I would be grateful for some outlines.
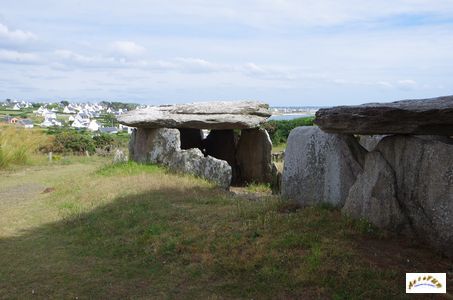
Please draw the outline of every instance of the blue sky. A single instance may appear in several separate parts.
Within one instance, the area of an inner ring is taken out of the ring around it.
[[[72,0],[8,1],[0,0],[0,98],[59,101],[63,99],[81,101],[113,100],[157,104],[215,100],[253,99],[265,101],[273,105],[336,105],[430,97],[453,94],[453,1],[387,0],[376,1],[340,0],[241,0],[220,1],[210,0],[180,0],[166,1],[124,0],[98,1]]]

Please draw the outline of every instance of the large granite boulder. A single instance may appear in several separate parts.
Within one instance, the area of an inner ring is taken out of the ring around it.
[[[181,150],[180,131],[177,129],[168,129],[164,128],[158,129],[145,129],[139,128],[131,139],[130,150],[136,159],[139,158],[141,162],[160,164],[165,166],[174,171],[179,172],[192,174],[206,179],[212,181],[221,187],[228,188],[231,182],[232,176],[232,169],[226,161],[217,159],[210,156],[206,156],[198,149]],[[140,134],[141,140],[147,143],[137,143],[137,134]]]
[[[246,129],[241,131],[236,153],[236,158],[238,169],[238,176],[243,183],[272,183],[272,163],[271,158],[272,146],[272,142],[267,131],[264,129],[255,128],[257,129]]]
[[[169,159],[167,165],[173,171],[190,174],[206,179],[215,183],[219,186],[226,189],[230,187],[232,176],[232,168],[226,161],[217,159],[210,156],[206,156],[198,149],[191,149],[187,150],[176,151]]]
[[[296,201],[303,205],[310,205],[322,203],[328,203],[335,206],[342,207],[348,195],[350,188],[354,183],[358,175],[362,170],[362,165],[366,151],[361,147],[353,136],[323,133],[318,127],[313,126],[309,127],[299,127],[292,130],[288,138],[288,142],[285,154],[285,160],[281,186],[282,192],[282,196]]]
[[[395,172],[396,186],[396,193],[401,209],[408,219],[411,226],[418,236],[453,258],[453,143],[444,139],[431,138],[431,139],[409,136],[392,136],[383,139],[376,148],[382,155]]]
[[[391,166],[389,165],[380,152],[374,151],[366,155],[363,172],[358,175],[357,179],[351,188],[342,211],[346,215],[359,219],[366,219],[375,225],[381,228],[402,230],[407,221],[402,212],[396,195],[397,191],[395,173]]]
[[[219,101],[217,102],[202,102],[190,104],[171,105],[147,108],[134,110],[118,117],[119,122],[128,126],[144,128],[184,128],[207,129],[234,129],[255,128],[265,121],[271,115],[268,105],[260,102],[252,101],[243,101],[237,102]]]
[[[360,134],[376,134],[380,135],[385,134],[403,134],[426,135],[442,135],[453,136],[453,96],[447,96],[438,98],[415,100],[406,100],[389,103],[372,103],[354,106],[341,106],[325,109],[318,110],[316,114],[315,122],[323,131],[331,133]]]

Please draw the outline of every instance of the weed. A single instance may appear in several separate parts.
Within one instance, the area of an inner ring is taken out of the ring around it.
[[[48,143],[49,143],[49,138],[44,135],[41,131],[37,130],[20,128],[9,126],[0,127],[0,169],[5,169],[12,165],[22,165],[30,163],[30,160],[33,154],[38,151],[40,147]]]

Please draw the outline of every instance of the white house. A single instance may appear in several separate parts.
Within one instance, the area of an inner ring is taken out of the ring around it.
[[[94,131],[98,131],[100,127],[100,126],[96,120],[91,120],[87,128],[89,129],[87,130]]]
[[[123,131],[127,131],[129,135],[130,134],[131,134],[134,128],[135,127],[130,127],[125,125],[119,124],[118,128]]]
[[[42,116],[47,119],[56,119],[57,117],[56,113],[55,112],[47,111],[43,113]]]
[[[63,113],[68,114],[75,114],[76,112],[74,109],[68,106],[65,106],[63,110]]]
[[[21,108],[19,104],[17,102],[12,109],[15,110],[20,110]]]
[[[117,134],[118,132],[118,128],[114,127],[102,127],[104,128],[100,128],[100,132],[102,133],[113,134]]]
[[[52,127],[53,125],[52,121],[50,119],[46,119],[39,125],[42,127]]]
[[[35,112],[36,115],[42,115],[42,113],[43,113],[45,109],[44,110],[43,106],[40,106]]]
[[[62,123],[56,119],[54,118],[47,118],[39,125],[42,127],[50,127],[55,126],[59,127],[62,126]]]
[[[76,118],[72,124],[71,126],[75,128],[86,128],[90,125],[89,124],[90,121],[86,119],[82,119]]]

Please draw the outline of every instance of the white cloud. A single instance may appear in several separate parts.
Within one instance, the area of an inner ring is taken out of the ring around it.
[[[409,79],[405,79],[403,80],[399,80],[397,83],[398,88],[404,90],[412,90],[416,88],[417,88],[418,85],[416,81]]]
[[[177,70],[190,73],[203,73],[218,72],[229,71],[232,69],[228,65],[215,63],[203,59],[197,58],[190,58],[180,57],[175,59],[172,63],[173,67]]]
[[[117,41],[113,43],[112,42],[112,47],[118,54],[126,56],[136,56],[144,54],[147,50],[142,46],[134,42],[130,41]]]
[[[23,83],[25,68],[18,68],[11,63],[32,62],[39,58],[44,64],[35,67],[27,66],[27,70],[35,68],[35,74],[57,74],[71,86],[90,87],[91,91],[84,91],[89,97],[96,88],[96,78],[104,84],[95,95],[116,95],[109,86],[124,86],[124,93],[142,94],[144,99],[167,99],[179,92],[184,97],[196,98],[210,89],[213,95],[240,97],[250,95],[257,99],[264,95],[282,103],[319,100],[331,103],[349,101],[359,103],[365,100],[431,96],[453,93],[453,40],[451,34],[453,27],[453,0],[432,1],[420,0],[235,0],[226,1],[198,0],[142,0],[118,1],[112,6],[108,0],[91,1],[85,0],[56,1],[52,0],[27,1],[27,6],[22,2],[12,2],[1,9],[3,18],[14,20],[14,27],[0,24],[0,47],[11,51],[0,53],[0,61],[10,63],[1,65],[4,74],[16,73],[17,81]],[[40,81],[37,76],[30,80],[42,89],[55,87],[54,81]],[[37,37],[33,34],[16,28],[30,29],[39,34],[39,42],[27,43]],[[111,8],[108,14],[103,13],[107,4]],[[123,74],[135,80],[121,78]],[[289,88],[282,92],[281,86]],[[40,10],[43,5],[49,9]]]
[[[31,40],[35,40],[37,39],[36,35],[32,33],[27,31],[17,30],[13,30],[9,29],[6,25],[0,23],[0,39],[6,39],[13,42],[20,42],[18,43],[26,42]]]
[[[40,58],[36,54],[32,53],[28,53],[9,50],[4,49],[0,49],[0,62],[18,64],[36,64],[40,62]]]
[[[97,68],[102,67],[106,68],[113,67],[118,67],[124,64],[124,60],[117,59],[113,57],[99,56],[90,56],[84,55],[74,52],[70,50],[63,49],[61,50],[57,50],[53,53],[57,56],[56,57],[60,59],[60,63],[72,66],[80,66]]]
[[[289,71],[279,68],[262,66],[251,62],[244,64],[234,64],[218,63],[199,58],[185,57],[179,57],[171,59],[161,60],[135,60],[106,56],[93,56],[80,54],[66,49],[54,51],[58,61],[53,64],[53,68],[64,70],[72,67],[104,69],[127,69],[139,71],[149,71],[155,73],[165,73],[170,72],[184,74],[208,74],[212,73],[231,74],[241,74],[250,78],[261,80],[272,80],[285,81],[293,79]]]
[[[250,62],[243,65],[236,69],[245,75],[253,78],[269,80],[290,80],[295,79],[289,73],[289,72],[285,70],[281,70],[274,67],[266,67],[255,64]]]
[[[380,81],[376,83],[379,87],[386,88],[386,89],[391,88],[393,88],[393,85],[390,83],[386,81]]]

